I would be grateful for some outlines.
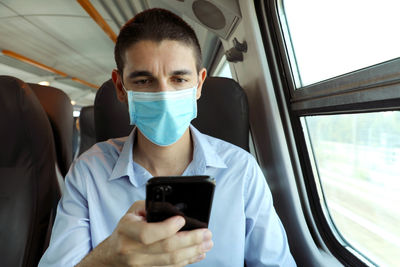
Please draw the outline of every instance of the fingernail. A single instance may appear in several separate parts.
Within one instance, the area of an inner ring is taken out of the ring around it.
[[[202,243],[202,247],[203,251],[207,251],[211,249],[213,246],[213,242],[210,240]]]
[[[196,258],[196,261],[199,261],[204,259],[205,258],[205,254],[204,253],[200,255]]]
[[[211,231],[207,230],[206,229],[203,233],[203,241],[207,241],[211,239],[212,235]]]
[[[181,227],[185,225],[185,222],[184,218],[179,216],[179,217],[176,218],[175,222],[177,226]]]

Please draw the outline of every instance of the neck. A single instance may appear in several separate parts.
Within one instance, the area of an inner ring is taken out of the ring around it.
[[[180,139],[174,144],[165,147],[156,145],[150,141],[137,129],[137,138],[133,150],[133,157],[134,161],[142,166],[154,176],[173,176],[182,175],[182,174],[191,161],[193,156],[193,143],[189,128],[188,128]]]

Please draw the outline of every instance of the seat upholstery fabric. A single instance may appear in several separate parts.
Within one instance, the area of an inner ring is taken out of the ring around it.
[[[82,107],[80,114],[79,120],[80,130],[80,142],[79,155],[86,151],[87,150],[96,143],[96,139],[94,121],[94,107],[92,106]]]
[[[203,133],[223,140],[231,143],[249,151],[249,130],[248,107],[247,96],[239,84],[232,79],[219,77],[207,77],[204,83],[201,96],[197,103],[198,107],[198,114],[197,118],[193,120],[192,124]]]
[[[129,135],[130,131],[134,128],[129,123],[128,106],[121,102],[117,99],[115,87],[111,79],[104,83],[99,89],[96,94],[94,105],[94,112],[95,124],[96,138],[97,142],[105,141],[111,138],[116,138]]]
[[[63,177],[64,177],[68,171],[73,158],[73,147],[72,143],[73,133],[73,107],[70,98],[61,90],[53,87],[36,84],[28,84],[34,92],[41,103],[48,116],[49,120],[51,124],[54,136],[58,166]]]
[[[249,133],[248,104],[246,95],[238,83],[231,79],[218,77],[208,77],[205,81],[202,91],[202,95],[198,102],[198,116],[192,123],[201,132],[229,142],[249,151]],[[129,118],[127,105],[119,101],[116,96],[115,87],[110,79],[101,86],[96,95],[94,107],[95,113],[95,120],[96,138],[98,142],[109,139],[128,135],[132,128],[129,124]]]
[[[46,114],[37,98],[29,86],[20,80],[9,76],[0,76],[0,140],[2,150],[0,154],[0,236],[1,266],[36,266],[46,246],[46,237],[51,221],[54,204],[59,199],[59,190],[55,170],[55,151],[51,127]]]

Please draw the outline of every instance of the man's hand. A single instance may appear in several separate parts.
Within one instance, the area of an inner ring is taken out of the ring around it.
[[[211,238],[212,234],[208,229],[200,229],[178,232],[185,224],[183,217],[179,216],[172,217],[162,222],[152,223],[147,223],[145,219],[145,201],[138,201],[133,204],[127,212],[121,219],[113,233],[90,253],[78,266],[92,266],[96,263],[98,267],[101,263],[105,266],[184,266],[201,260],[205,258],[205,253],[211,249],[213,245]]]

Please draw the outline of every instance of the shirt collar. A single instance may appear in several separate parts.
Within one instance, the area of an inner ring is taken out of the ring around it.
[[[124,144],[121,152],[119,156],[111,174],[109,178],[110,181],[113,180],[121,178],[127,176],[129,177],[129,179],[134,186],[138,186],[138,185],[135,181],[134,177],[133,164],[133,154],[132,154],[136,133],[136,127],[134,127]]]
[[[190,125],[190,128],[193,140],[194,148],[193,157],[193,161],[192,161],[200,172],[199,174],[204,173],[206,167],[223,168],[227,168],[227,167],[223,160],[217,153],[214,147],[210,143],[206,135],[199,132],[194,126]]]
[[[194,148],[193,153],[193,159],[189,166],[191,170],[187,174],[185,170],[185,175],[200,175],[205,173],[207,167],[220,168],[227,168],[227,166],[221,157],[217,153],[214,148],[210,143],[206,135],[204,135],[197,130],[194,126],[190,125],[190,130],[192,135]],[[143,185],[150,178],[149,173],[144,170],[145,169],[133,162],[133,149],[136,133],[136,126],[127,138],[124,144],[121,152],[111,174],[109,179],[110,181],[128,176],[131,183],[136,187]]]

